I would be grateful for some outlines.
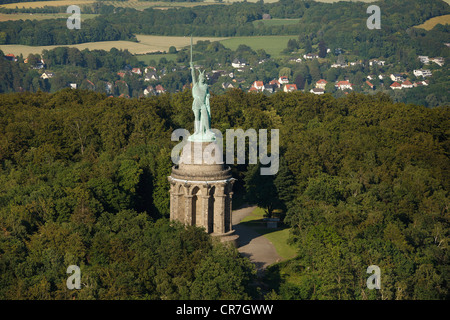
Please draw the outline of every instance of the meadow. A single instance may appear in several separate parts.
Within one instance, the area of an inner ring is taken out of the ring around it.
[[[146,35],[136,35],[138,42],[124,41],[106,41],[85,43],[73,45],[65,45],[63,46],[75,47],[81,50],[85,49],[94,50],[110,50],[111,48],[115,48],[125,50],[125,49],[134,54],[144,54],[152,52],[167,52],[170,46],[174,46],[178,49],[188,46],[190,43],[190,37],[184,37],[158,36]],[[1,45],[0,48],[5,54],[10,53],[17,55],[21,54],[25,57],[31,53],[35,54],[40,53],[45,49],[50,50],[62,45],[42,46],[33,46],[17,45],[13,45]],[[224,38],[202,37],[194,37],[193,42],[195,43],[199,40],[208,40],[213,41],[226,39]]]
[[[416,28],[421,28],[426,30],[430,30],[434,28],[437,24],[441,24],[445,25],[446,24],[450,24],[450,15],[442,15],[444,16],[440,16],[432,18],[424,22],[423,24],[416,26]]]
[[[232,50],[236,50],[240,44],[244,44],[250,47],[254,50],[263,49],[269,54],[273,57],[279,57],[281,53],[287,46],[289,39],[297,39],[297,36],[253,36],[249,37],[235,37],[220,41],[224,46]]]

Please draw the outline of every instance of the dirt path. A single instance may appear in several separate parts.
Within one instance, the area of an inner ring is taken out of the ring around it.
[[[252,263],[254,263],[259,274],[264,271],[265,268],[271,264],[281,260],[281,258],[277,253],[272,243],[266,238],[250,228],[240,224],[239,223],[242,219],[251,213],[257,206],[244,206],[243,208],[233,211],[232,215],[233,227],[237,235],[239,235],[238,244],[238,251],[243,255],[249,258]]]

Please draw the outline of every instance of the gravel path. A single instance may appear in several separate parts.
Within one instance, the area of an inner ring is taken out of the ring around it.
[[[251,213],[257,206],[245,206],[240,209],[232,211],[232,215],[233,227],[237,235],[239,235],[238,244],[238,251],[243,255],[249,258],[252,263],[254,263],[259,273],[263,272],[266,267],[276,262],[281,260],[281,258],[277,253],[272,243],[266,238],[257,233],[250,228],[240,224],[239,223],[242,219]]]

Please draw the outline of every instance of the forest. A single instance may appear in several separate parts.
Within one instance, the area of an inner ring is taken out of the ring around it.
[[[450,172],[449,145],[450,109],[444,106],[432,108],[394,102],[385,94],[367,95],[353,93],[341,98],[300,92],[265,95],[233,90],[211,97],[212,127],[224,131],[229,128],[258,129],[278,128],[280,132],[280,169],[276,176],[259,176],[256,165],[232,165],[233,176],[238,180],[234,188],[236,203],[252,202],[267,210],[278,209],[290,231],[290,243],[297,248],[297,257],[271,266],[264,279],[265,289],[255,287],[255,269],[247,258],[241,257],[235,248],[217,243],[199,228],[182,226],[168,221],[169,208],[168,175],[171,169],[170,151],[177,142],[170,141],[171,132],[179,127],[193,131],[192,97],[189,91],[144,98],[115,98],[91,91],[65,89],[55,93],[35,92],[1,94],[0,102],[0,299],[320,299],[380,300],[449,299],[449,196]],[[378,265],[383,273],[381,290],[369,290],[366,286],[368,265]],[[80,265],[82,289],[67,290],[67,265]]]

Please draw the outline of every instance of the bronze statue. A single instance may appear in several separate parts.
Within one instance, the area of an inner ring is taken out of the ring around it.
[[[195,119],[194,122],[194,134],[188,138],[189,141],[206,142],[215,140],[215,136],[211,130],[211,123],[210,104],[209,100],[210,96],[209,89],[205,77],[205,70],[199,72],[198,78],[196,81],[195,69],[192,60],[192,35],[191,37],[191,55],[190,66],[193,86],[192,87],[192,94],[194,99],[192,107]]]

